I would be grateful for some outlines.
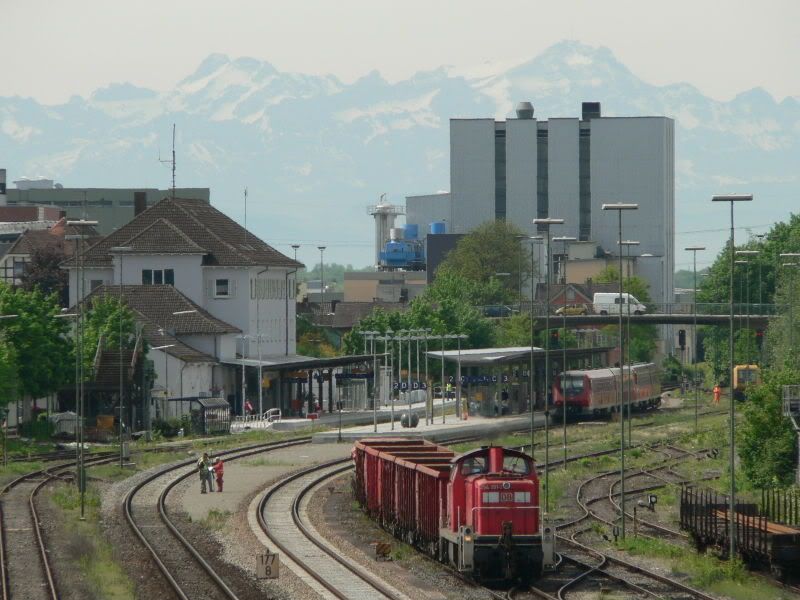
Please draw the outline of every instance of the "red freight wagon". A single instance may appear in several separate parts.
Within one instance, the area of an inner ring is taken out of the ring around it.
[[[393,439],[363,439],[355,444],[353,456],[355,464],[354,493],[361,506],[385,528],[404,541],[414,544],[433,556],[482,580],[530,580],[540,574],[544,558],[539,513],[539,481],[530,457],[516,450],[489,446],[457,457],[450,449],[422,440]]]

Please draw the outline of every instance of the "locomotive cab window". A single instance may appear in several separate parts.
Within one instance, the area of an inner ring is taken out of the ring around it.
[[[463,461],[461,467],[461,475],[469,475],[478,474],[486,472],[486,457],[472,457]]]
[[[524,475],[530,474],[530,466],[528,461],[522,457],[514,456],[505,456],[503,462],[503,471],[509,473]]]
[[[570,375],[568,374],[565,378],[562,374],[562,382],[561,380],[562,387],[567,393],[578,394],[583,391],[584,383],[583,376]]]

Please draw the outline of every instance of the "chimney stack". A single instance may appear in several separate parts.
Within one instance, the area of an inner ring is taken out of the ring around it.
[[[601,118],[601,106],[600,102],[582,102],[582,120],[587,121],[593,118]]]
[[[137,216],[147,208],[146,192],[140,191],[134,191],[134,216]]]
[[[7,202],[6,189],[6,169],[0,169],[0,206],[6,206]]]

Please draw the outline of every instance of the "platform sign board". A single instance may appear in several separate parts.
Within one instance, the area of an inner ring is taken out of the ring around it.
[[[268,552],[264,554],[257,555],[256,560],[256,574],[258,579],[276,579],[279,577],[280,563],[280,559],[278,554]]]

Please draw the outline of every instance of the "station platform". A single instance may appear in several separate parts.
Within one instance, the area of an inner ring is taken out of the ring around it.
[[[403,428],[397,420],[392,428],[391,423],[379,423],[376,433],[373,424],[344,428],[341,432],[341,441],[349,444],[362,438],[391,437],[423,438],[434,442],[478,434],[487,437],[518,431],[529,430],[531,419],[529,413],[519,415],[489,418],[483,417],[471,417],[467,420],[459,420],[453,415],[447,415],[445,423],[441,423],[441,415],[437,423],[425,425],[423,421],[415,428]],[[312,435],[313,444],[337,443],[340,439],[338,429]],[[544,426],[544,413],[536,412],[535,417],[535,427]]]

